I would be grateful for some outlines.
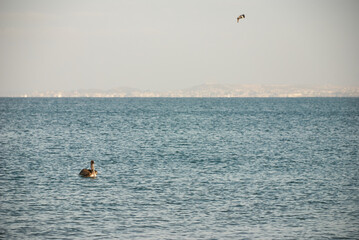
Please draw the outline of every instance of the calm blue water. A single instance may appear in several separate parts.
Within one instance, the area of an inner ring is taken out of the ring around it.
[[[245,99],[87,99],[22,99],[0,98],[0,238],[9,239],[262,239],[359,239],[359,98]],[[96,179],[80,178],[78,174],[82,168],[89,168],[90,160],[95,160],[95,166],[99,173]]]

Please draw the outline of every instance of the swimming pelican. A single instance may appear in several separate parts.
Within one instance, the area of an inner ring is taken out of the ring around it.
[[[97,173],[97,172],[94,167],[94,162],[95,161],[91,160],[91,169],[82,169],[79,174],[80,175],[83,177],[92,177],[92,178],[96,177]]]
[[[237,23],[239,23],[239,19],[245,18],[245,15],[243,14],[237,17]]]

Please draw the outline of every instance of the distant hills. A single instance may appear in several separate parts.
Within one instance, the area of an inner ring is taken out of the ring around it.
[[[107,90],[97,90],[93,89],[69,91],[57,91],[35,92],[23,94],[15,97],[359,97],[359,87],[338,87],[332,86],[318,87],[300,86],[278,85],[245,85],[223,84],[203,84],[194,87],[180,90],[168,91],[146,91],[133,88],[129,88],[125,87]]]

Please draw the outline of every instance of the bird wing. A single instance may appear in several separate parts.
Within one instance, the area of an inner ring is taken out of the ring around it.
[[[243,14],[237,17],[237,24],[239,21],[239,19],[245,18],[245,15]]]

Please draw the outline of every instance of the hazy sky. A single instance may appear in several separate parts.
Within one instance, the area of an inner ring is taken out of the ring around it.
[[[43,91],[48,90],[107,89],[125,86],[153,90],[168,90],[185,88],[204,83],[249,84],[303,84],[353,86],[359,86],[359,1],[355,0],[178,0],[92,0],[42,0],[0,0],[0,95],[15,92]],[[236,24],[236,17],[242,13],[247,17]]]

